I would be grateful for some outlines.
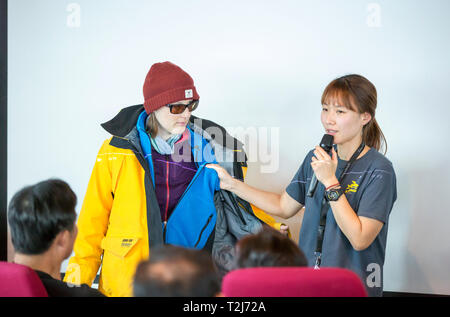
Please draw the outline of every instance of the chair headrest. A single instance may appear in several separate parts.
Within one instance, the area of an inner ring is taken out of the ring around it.
[[[0,285],[0,297],[47,297],[48,295],[45,288],[36,272],[32,269],[26,266],[13,263],[4,262],[0,262],[0,279],[2,282]]]
[[[350,270],[339,268],[321,268],[319,271],[308,267],[259,267],[255,268],[238,269],[230,272],[224,277],[222,285],[222,292],[225,296],[234,297],[366,297],[367,293],[358,275]]]

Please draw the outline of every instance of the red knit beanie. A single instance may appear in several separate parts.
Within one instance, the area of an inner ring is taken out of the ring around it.
[[[166,61],[161,63],[156,63],[152,65],[146,77],[143,88],[144,100],[145,100],[144,105],[145,109],[148,114],[168,104],[182,100],[193,99],[198,100],[199,96],[194,85],[193,79],[188,74],[175,64]]]

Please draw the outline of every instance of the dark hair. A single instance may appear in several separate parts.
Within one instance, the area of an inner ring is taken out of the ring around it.
[[[221,281],[212,261],[210,254],[203,250],[188,249],[171,245],[153,247],[150,251],[150,256],[149,260],[141,262],[137,267],[134,279],[133,288],[134,296],[139,297],[212,297],[220,293]]]
[[[155,113],[153,112],[149,114],[149,117],[147,123],[147,130],[150,134],[152,137],[156,137],[158,133],[158,128],[159,128]]]
[[[307,266],[307,261],[305,256],[301,249],[288,237],[282,234],[278,231],[267,226],[264,226],[262,230],[257,234],[249,235],[239,240],[236,246],[236,255],[235,268],[266,267]]]
[[[328,103],[332,100],[338,101],[342,105],[353,111],[361,113],[367,112],[371,115],[371,119],[363,128],[363,134],[362,138],[366,145],[373,147],[379,151],[383,145],[385,154],[387,151],[387,144],[384,135],[375,118],[375,113],[377,105],[377,92],[375,86],[367,79],[361,75],[353,74],[343,76],[332,81],[325,89],[322,95],[321,101],[322,105]]]
[[[68,184],[61,180],[55,179],[50,179],[22,189],[14,195],[9,205],[8,212],[8,218],[11,234],[12,243],[16,252],[29,255],[34,255],[43,253],[48,250],[57,234],[65,230],[72,231],[74,227],[76,216],[75,208],[77,201],[76,195],[71,189]]]

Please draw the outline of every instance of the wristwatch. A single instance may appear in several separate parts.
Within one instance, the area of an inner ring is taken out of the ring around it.
[[[336,188],[332,188],[328,190],[325,191],[325,197],[327,201],[337,201],[340,197],[340,196],[344,194],[344,190],[340,187]]]

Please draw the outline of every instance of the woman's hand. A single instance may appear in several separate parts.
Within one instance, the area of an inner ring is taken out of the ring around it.
[[[234,182],[236,181],[224,168],[217,164],[207,164],[206,167],[212,169],[213,169],[217,172],[220,182],[220,188],[222,189],[231,191],[233,187]]]
[[[332,147],[332,157],[329,156],[320,146],[316,146],[314,151],[314,155],[312,158],[311,166],[315,174],[317,179],[326,187],[336,184],[338,181],[335,175],[338,163],[337,154]]]

